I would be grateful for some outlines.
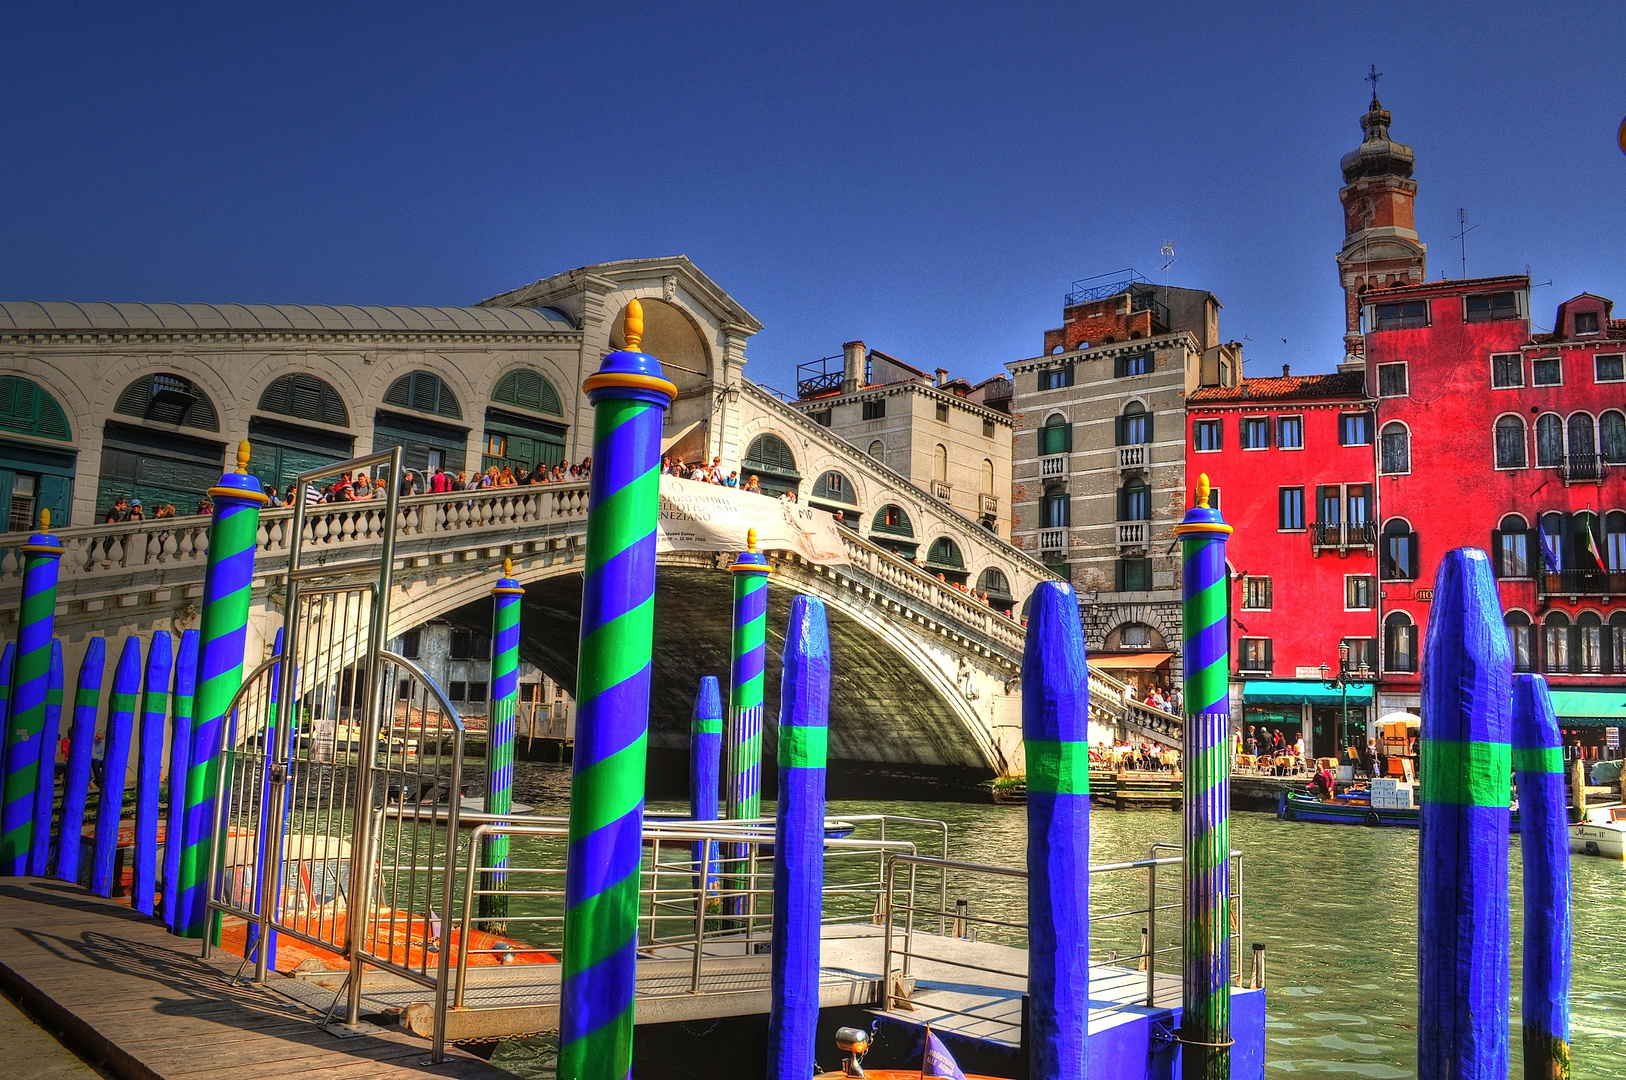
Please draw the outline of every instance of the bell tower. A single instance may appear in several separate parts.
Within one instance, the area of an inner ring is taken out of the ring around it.
[[[1346,354],[1350,359],[1361,353],[1360,296],[1367,290],[1421,282],[1426,279],[1426,245],[1420,242],[1415,227],[1416,181],[1412,179],[1416,155],[1411,147],[1392,140],[1389,133],[1391,114],[1383,108],[1376,93],[1379,74],[1374,67],[1367,78],[1374,84],[1369,110],[1360,119],[1365,138],[1359,147],[1343,156],[1341,163],[1344,185],[1338,194],[1344,210],[1346,238],[1337,259],[1340,282],[1346,294]]]

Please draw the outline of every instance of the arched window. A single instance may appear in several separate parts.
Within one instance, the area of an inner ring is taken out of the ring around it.
[[[1536,423],[1536,467],[1558,467],[1563,464],[1564,450],[1564,428],[1562,420],[1557,414],[1547,413],[1538,417]]]
[[[1118,521],[1144,521],[1151,520],[1152,514],[1150,486],[1143,480],[1136,479],[1129,482],[1120,490]]]
[[[893,536],[910,537],[914,536],[910,520],[903,508],[895,504],[887,504],[877,511],[872,522],[872,531]]]
[[[1549,613],[1543,621],[1544,639],[1544,670],[1549,673],[1568,673],[1572,668],[1571,661],[1570,622],[1567,616],[1561,612],[1554,611]]]
[[[1394,611],[1384,619],[1385,645],[1384,664],[1385,672],[1410,673],[1417,671],[1417,658],[1416,640],[1417,628],[1410,615],[1402,611]]]
[[[1602,458],[1607,464],[1626,464],[1626,415],[1618,411],[1606,411],[1599,416],[1599,445]]]
[[[277,378],[270,383],[260,397],[257,408],[261,411],[283,415],[332,426],[349,427],[348,412],[342,397],[334,387],[317,376],[306,373],[290,373]]]
[[[1397,421],[1392,421],[1384,425],[1380,433],[1380,472],[1386,475],[1398,475],[1410,473],[1409,432],[1405,425]]]
[[[885,449],[884,443],[880,440],[875,440],[870,443],[868,450],[869,455],[874,459],[884,463]]]
[[[1499,469],[1526,468],[1528,463],[1526,440],[1526,428],[1523,418],[1517,415],[1510,414],[1500,417],[1495,424],[1495,467]]]
[[[1535,670],[1535,654],[1533,642],[1533,629],[1529,616],[1519,611],[1510,611],[1503,618],[1515,671],[1528,672]]]
[[[461,420],[463,416],[460,404],[452,390],[439,376],[427,371],[414,371],[395,380],[383,397],[383,404],[451,419]]]
[[[758,436],[749,444],[741,466],[742,477],[757,476],[763,493],[777,495],[798,491],[801,478],[789,445],[777,435],[766,433]]]
[[[1153,441],[1152,431],[1153,419],[1142,403],[1131,401],[1124,408],[1123,412],[1117,419],[1116,443],[1121,446],[1146,444]]]
[[[1071,428],[1065,416],[1060,413],[1049,416],[1040,430],[1040,456],[1048,456],[1071,452],[1072,448]]]
[[[1612,573],[1626,573],[1626,512],[1612,511],[1604,516],[1604,531],[1605,547],[1603,552],[1606,568]]]
[[[1007,578],[1003,571],[996,567],[988,567],[979,576],[977,586],[978,591],[988,594],[990,600],[1000,600],[1009,601],[1013,599]]]
[[[940,537],[932,542],[928,550],[926,562],[928,568],[934,570],[965,571],[964,560],[958,545],[949,537]]]
[[[981,471],[981,482],[980,493],[985,494],[994,494],[994,466],[990,459],[984,459]]]
[[[852,506],[857,506],[857,501],[855,491],[850,481],[842,474],[836,471],[828,471],[821,475],[815,483],[812,494],[812,499]]]
[[[1580,614],[1576,619],[1574,631],[1579,672],[1589,674],[1606,672],[1608,668],[1606,661],[1603,621],[1599,613],[1587,611]]]
[[[1395,518],[1387,522],[1383,527],[1380,560],[1381,577],[1385,580],[1413,580],[1417,579],[1419,566],[1418,537],[1405,519]]]
[[[1545,570],[1553,572],[1574,568],[1571,564],[1572,560],[1568,558],[1564,541],[1564,514],[1557,512],[1548,512],[1540,516],[1540,540],[1543,546],[1541,554]]]
[[[1529,525],[1521,515],[1511,514],[1504,517],[1493,534],[1492,549],[1495,555],[1495,569],[1498,578],[1522,578],[1530,576],[1529,547]]]
[[[1594,420],[1590,413],[1576,412],[1569,417],[1567,425],[1567,453],[1572,458],[1589,458],[1597,453]]]
[[[561,399],[554,385],[542,373],[529,369],[516,369],[505,374],[498,381],[492,392],[492,403],[504,404],[534,412],[557,416],[563,416]]]
[[[149,421],[215,431],[219,430],[217,410],[206,394],[187,378],[171,373],[156,373],[139,379],[127,386],[117,399],[114,406],[115,412]]]
[[[0,377],[0,430],[61,441],[71,441],[71,428],[64,411],[54,397],[36,382],[20,376],[6,375]],[[65,524],[65,519],[58,518],[53,522],[59,526]]]
[[[1041,528],[1063,528],[1070,526],[1070,500],[1064,488],[1059,485],[1053,485],[1045,491],[1041,499]]]
[[[947,483],[948,454],[946,447],[942,444],[936,444],[933,453],[933,479],[940,483]]]
[[[1613,674],[1626,674],[1626,612],[1616,612],[1609,619],[1609,649],[1611,662],[1610,667]]]

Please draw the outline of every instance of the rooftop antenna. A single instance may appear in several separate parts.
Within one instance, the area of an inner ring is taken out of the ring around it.
[[[1168,289],[1168,271],[1175,261],[1175,246],[1173,241],[1164,241],[1161,246],[1161,254],[1166,259],[1161,268],[1165,275],[1165,288]]]
[[[1468,226],[1465,208],[1459,208],[1459,219],[1460,231],[1450,239],[1458,239],[1461,246],[1462,277],[1466,280],[1466,236],[1468,232],[1478,228],[1478,224]]]

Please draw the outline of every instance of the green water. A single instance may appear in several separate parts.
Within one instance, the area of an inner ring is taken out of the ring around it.
[[[1415,1076],[1417,832],[1411,830],[1286,823],[1264,814],[1238,813],[1232,821],[1232,846],[1244,853],[1244,941],[1266,944],[1268,980],[1267,1069],[1270,1074],[1398,1080]],[[1572,1059],[1575,1080],[1626,1080],[1626,868],[1619,862],[1577,856],[1572,863],[1573,954]],[[885,813],[943,819],[951,827],[951,858],[1019,867],[1026,847],[1023,807],[949,803],[841,801],[830,803],[831,814]],[[1179,814],[1159,811],[1119,812],[1098,809],[1092,817],[1092,864],[1146,857],[1153,842],[1179,842]],[[973,882],[950,878],[950,898],[967,897],[973,915],[1024,921],[1025,897],[1021,881],[978,878]],[[547,812],[563,813],[568,795],[568,772],[561,768],[522,765],[517,768],[515,796]],[[1512,915],[1512,1076],[1523,1075],[1517,1027],[1522,897],[1520,855],[1515,839],[1510,870]],[[552,1077],[552,1047],[544,1039],[504,1044],[493,1061],[523,1077]],[[1144,876],[1098,881],[1092,900],[1093,917],[1144,904]],[[1138,949],[1141,918],[1096,923],[1091,954],[1101,960],[1109,947],[1128,955]],[[676,803],[651,803],[654,808],[679,809]]]

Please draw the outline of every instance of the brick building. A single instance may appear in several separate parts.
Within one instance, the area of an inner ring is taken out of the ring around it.
[[[1237,528],[1227,547],[1233,582],[1232,609],[1235,715],[1244,724],[1282,732],[1289,745],[1301,734],[1316,756],[1336,756],[1346,705],[1349,731],[1364,732],[1373,693],[1370,681],[1334,691],[1325,684],[1322,664],[1334,673],[1340,665],[1339,644],[1349,644],[1348,668],[1378,669],[1377,512],[1375,502],[1373,402],[1367,397],[1360,371],[1294,377],[1285,366],[1281,377],[1247,378],[1234,387],[1201,387],[1188,397],[1187,474],[1208,473],[1223,516]]]

